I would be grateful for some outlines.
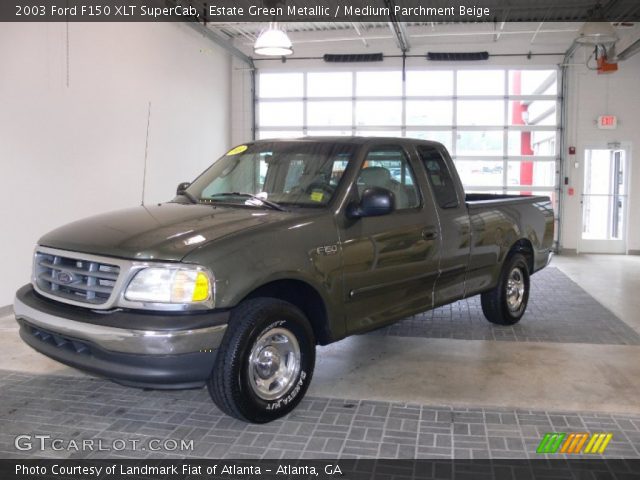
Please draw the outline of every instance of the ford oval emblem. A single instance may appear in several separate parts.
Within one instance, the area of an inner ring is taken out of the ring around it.
[[[66,285],[72,283],[73,279],[73,275],[71,273],[64,271],[62,271],[58,273],[57,277],[58,283]]]

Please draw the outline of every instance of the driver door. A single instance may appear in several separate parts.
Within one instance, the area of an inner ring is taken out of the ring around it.
[[[437,216],[432,204],[426,202],[416,179],[414,161],[400,145],[374,146],[368,152],[358,174],[357,187],[359,197],[364,189],[371,187],[385,188],[393,192],[396,199],[396,209],[387,215],[345,221],[341,237],[343,251],[346,319],[348,333],[369,330],[414,313],[431,307],[433,300],[433,289],[438,273],[438,257],[440,249]]]

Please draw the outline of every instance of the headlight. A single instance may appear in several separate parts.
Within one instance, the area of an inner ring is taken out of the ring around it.
[[[176,304],[193,304],[205,302],[212,300],[212,280],[207,272],[197,268],[147,267],[138,272],[128,286],[125,292],[125,300],[140,302]]]

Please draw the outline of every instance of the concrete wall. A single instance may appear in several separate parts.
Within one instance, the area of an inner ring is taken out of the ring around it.
[[[145,203],[163,201],[173,197],[177,183],[192,179],[228,148],[230,141],[230,102],[231,60],[226,53],[186,25],[176,24],[56,23],[12,24],[3,24],[0,33],[0,171],[4,200],[0,204],[2,274],[0,278],[0,306],[11,303],[15,289],[29,281],[32,250],[40,235],[62,224],[97,213],[141,204],[147,126],[149,119]]]
[[[231,126],[231,144],[236,145],[253,140],[253,112],[252,71],[248,65],[234,57],[232,60],[232,103]]]

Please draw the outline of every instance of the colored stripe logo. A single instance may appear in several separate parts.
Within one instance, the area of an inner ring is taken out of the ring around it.
[[[536,451],[538,454],[554,454],[558,453],[565,454],[603,454],[613,436],[612,433],[596,433],[592,434],[581,432],[564,433],[562,432],[552,432],[544,435]]]

